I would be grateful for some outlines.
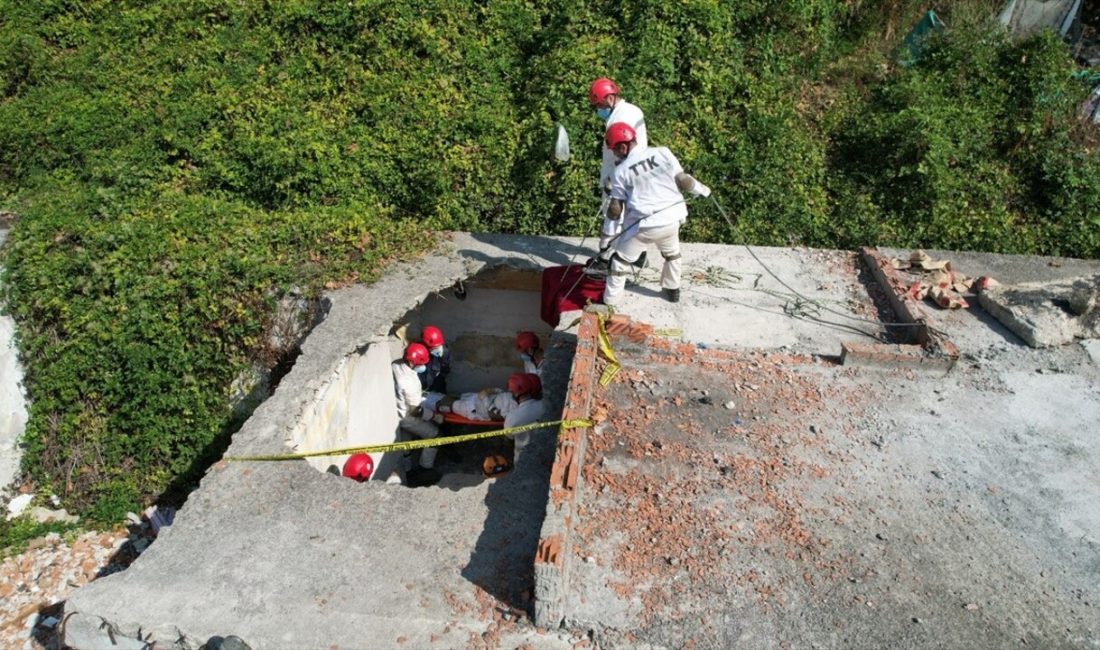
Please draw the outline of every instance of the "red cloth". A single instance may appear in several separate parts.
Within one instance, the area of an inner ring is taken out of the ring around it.
[[[604,279],[584,276],[584,266],[578,265],[548,267],[542,274],[541,305],[541,319],[552,327],[557,327],[562,312],[582,309],[589,301],[597,303],[601,302],[605,284]]]

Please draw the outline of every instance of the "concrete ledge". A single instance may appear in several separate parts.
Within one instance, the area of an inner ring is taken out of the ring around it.
[[[850,366],[888,368],[896,368],[900,366],[919,369],[948,371],[954,366],[955,358],[929,355],[921,346],[908,344],[863,344],[851,342],[842,343],[841,361],[843,365]]]
[[[546,628],[559,627],[565,615],[565,596],[569,579],[571,539],[573,528],[577,515],[575,511],[580,489],[581,467],[585,452],[586,428],[571,428],[562,431],[559,437],[550,476],[549,499],[535,558],[535,625]],[[598,317],[592,313],[583,313],[578,329],[576,349],[561,419],[586,419],[590,416],[597,364]]]

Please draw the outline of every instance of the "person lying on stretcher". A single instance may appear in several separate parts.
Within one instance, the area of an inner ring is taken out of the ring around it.
[[[508,391],[497,388],[486,388],[476,392],[463,393],[457,396],[429,392],[425,398],[424,407],[433,410],[441,422],[442,414],[455,413],[469,420],[488,421],[504,421],[510,413],[518,407],[517,399]]]

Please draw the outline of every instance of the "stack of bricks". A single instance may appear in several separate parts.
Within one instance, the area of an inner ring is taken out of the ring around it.
[[[629,316],[622,314],[615,314],[608,319],[605,325],[605,329],[609,335],[618,335],[623,336],[636,343],[642,343],[653,331],[653,326],[644,323],[632,321]]]
[[[842,364],[882,367],[908,366],[947,371],[951,369],[959,356],[959,350],[951,341],[941,336],[935,336],[927,325],[924,311],[908,291],[909,282],[900,277],[889,261],[874,248],[866,247],[862,250],[862,256],[876,281],[882,287],[899,322],[910,325],[909,344],[870,344],[842,343]]]
[[[576,507],[580,485],[581,469],[586,447],[586,427],[575,427],[562,430],[558,439],[554,463],[551,469],[549,502],[535,557],[535,623],[541,627],[554,628],[559,626],[565,614],[565,601],[569,572],[571,535],[576,518]],[[599,324],[597,315],[584,312],[578,329],[576,350],[570,375],[570,380],[561,418],[565,420],[587,420],[590,416],[593,393],[596,381]]]

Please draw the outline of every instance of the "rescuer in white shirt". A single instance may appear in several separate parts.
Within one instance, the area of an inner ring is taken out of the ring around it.
[[[426,396],[422,389],[419,375],[426,372],[430,357],[429,349],[421,343],[410,343],[406,347],[402,358],[394,361],[391,365],[395,386],[397,412],[400,419],[399,428],[419,438],[436,438],[439,434],[439,427],[432,420],[435,414],[425,401]],[[407,471],[407,477],[410,484],[428,483],[438,479],[434,474],[434,463],[438,449],[434,447],[421,449],[419,463],[420,469]]]
[[[665,297],[671,302],[678,302],[680,297],[681,273],[679,234],[680,224],[686,220],[688,213],[683,192],[705,197],[710,195],[710,189],[684,172],[678,160],[667,147],[646,147],[639,142],[632,126],[625,123],[614,123],[608,127],[605,139],[606,145],[620,161],[612,174],[608,219],[621,220],[622,233],[616,241],[611,259],[611,271],[606,283],[603,299],[605,304],[614,305],[624,290],[629,267],[638,260],[649,244],[655,244],[664,259],[661,282]]]
[[[615,123],[627,123],[635,132],[635,136],[640,146],[647,147],[647,133],[644,115],[641,109],[621,98],[620,89],[615,82],[607,78],[600,78],[591,83],[589,91],[589,100],[599,116],[606,121],[605,134],[606,128]],[[598,261],[606,270],[612,252],[611,241],[621,230],[621,221],[608,218],[605,207],[600,233]],[[602,161],[599,182],[600,190],[606,201],[610,182],[616,165],[616,159],[613,153],[605,144],[602,149]]]
[[[518,333],[515,343],[518,355],[523,363],[525,372],[541,376],[541,370],[544,359],[544,354],[541,348],[540,340],[534,332],[528,331]]]
[[[536,423],[542,418],[544,411],[542,399],[542,386],[540,378],[536,375],[531,373],[514,373],[508,378],[507,389],[513,396],[519,405],[506,416],[504,423],[504,429]],[[531,431],[514,434],[514,438],[517,461],[520,452],[529,442]]]

